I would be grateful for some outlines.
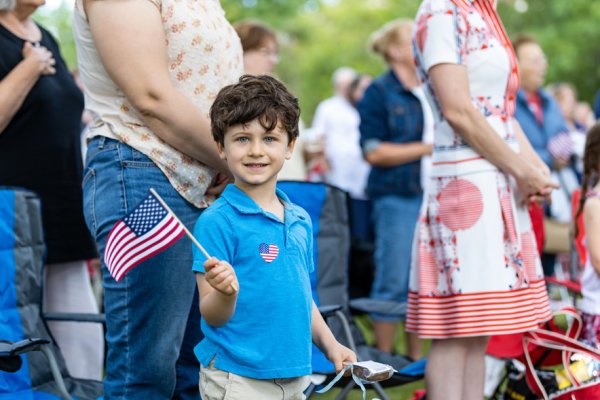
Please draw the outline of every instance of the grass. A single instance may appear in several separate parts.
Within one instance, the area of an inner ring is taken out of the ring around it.
[[[414,390],[420,389],[424,389],[424,380],[419,380],[412,383],[384,389],[390,400],[408,400],[412,398]],[[373,345],[374,341],[371,322],[368,316],[359,316],[354,318],[363,333],[368,344]],[[394,351],[400,354],[405,354],[404,333],[402,325],[399,328],[395,342]],[[335,388],[324,394],[315,394],[312,398],[315,400],[334,400],[339,393],[341,389]],[[348,400],[362,400],[362,391],[357,387],[345,398]],[[563,315],[555,317],[555,322],[559,328],[566,329],[568,325],[568,321]],[[378,398],[376,392],[368,389],[366,398],[370,400]],[[428,350],[430,342],[426,340],[424,348],[425,354]]]
[[[414,390],[420,389],[424,389],[424,380],[419,380],[412,383],[384,389],[389,398],[395,400],[407,400],[412,398]],[[359,316],[354,318],[363,333],[368,344],[372,345],[374,341],[372,330],[371,322],[368,316]],[[405,354],[404,333],[402,323],[396,336],[394,351],[400,354]],[[322,394],[315,394],[312,398],[316,400],[334,400],[339,393],[341,389],[333,388],[329,392]],[[350,392],[346,399],[349,400],[362,400],[362,391],[357,387]],[[372,390],[367,390],[367,394],[366,398],[370,400],[377,398],[377,393]],[[425,352],[429,344],[427,341]]]
[[[414,390],[423,388],[424,386],[423,381],[417,381],[415,382],[395,387],[386,388],[385,391],[389,399],[396,400],[407,400],[412,398]],[[341,390],[336,388],[324,394],[316,394],[310,399],[319,400],[333,400]],[[352,390],[346,398],[348,400],[362,400],[362,391],[358,387]],[[372,390],[367,390],[367,394],[366,398],[370,400],[373,399],[378,398],[376,392]]]

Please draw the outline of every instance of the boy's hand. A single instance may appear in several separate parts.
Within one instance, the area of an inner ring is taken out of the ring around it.
[[[204,262],[205,274],[205,279],[208,284],[216,290],[226,295],[230,296],[236,294],[239,290],[239,286],[236,275],[232,266],[228,263],[224,261],[221,261],[214,257],[212,257]]]
[[[334,365],[337,374],[348,364],[357,362],[357,358],[355,353],[350,349],[342,345],[337,341],[327,353],[327,357]]]

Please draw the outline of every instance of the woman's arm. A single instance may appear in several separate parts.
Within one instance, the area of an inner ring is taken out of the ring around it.
[[[423,157],[432,153],[433,146],[430,144],[419,142],[400,143],[386,142],[381,142],[376,148],[366,153],[364,157],[371,165],[379,167],[391,167],[403,164],[420,159]]]
[[[519,154],[529,160],[542,171],[545,175],[550,176],[550,169],[537,153],[531,145],[529,141],[517,120],[513,119],[514,123],[513,124],[514,130],[519,144],[520,152]]]
[[[584,226],[587,244],[586,247],[589,255],[590,261],[596,273],[600,275],[600,199],[592,197],[586,200],[584,210]],[[580,195],[584,196],[585,192]]]
[[[168,71],[168,61],[166,41],[160,14],[156,6],[150,0],[88,0],[84,3],[92,34],[100,57],[107,72],[133,105],[140,113],[144,121],[156,135],[178,150],[220,171],[229,173],[225,162],[219,158],[216,146],[212,138],[208,110],[201,111],[185,96],[173,86]]]
[[[361,147],[363,148],[365,160],[372,165],[378,167],[393,167],[417,160],[432,153],[432,145],[420,142],[396,143],[390,141],[391,132],[388,123],[388,112],[385,105],[386,101],[386,96],[380,90],[378,85],[372,84],[367,90],[357,107],[360,115],[360,119]],[[369,145],[376,140],[377,145]]]
[[[476,151],[482,156],[503,171],[513,176],[516,180],[522,195],[526,198],[538,194],[544,196],[549,196],[553,188],[558,187],[528,159],[521,157],[506,144],[487,122],[484,117],[471,103],[467,71],[465,66],[456,64],[437,64],[429,70],[430,79],[434,90],[438,98],[444,117],[455,131]]]
[[[44,47],[33,47],[29,42],[25,42],[23,49],[23,60],[12,69],[0,82],[0,134],[4,131],[14,116],[21,107],[27,96],[41,75],[50,75],[55,73],[54,65],[55,61],[50,51]]]

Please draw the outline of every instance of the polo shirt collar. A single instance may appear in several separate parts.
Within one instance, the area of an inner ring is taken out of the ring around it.
[[[233,184],[228,184],[221,195],[221,197],[235,209],[241,213],[246,214],[260,214],[271,215],[271,213],[266,212],[253,200],[243,191]],[[289,205],[290,201],[287,195],[277,187],[276,192],[277,196],[283,201],[286,212],[293,210]]]

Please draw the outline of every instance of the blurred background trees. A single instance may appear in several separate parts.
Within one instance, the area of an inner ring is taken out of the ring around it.
[[[281,45],[281,61],[277,69],[277,75],[288,84],[300,99],[304,122],[309,125],[318,102],[332,94],[331,75],[338,66],[347,65],[361,72],[376,75],[383,71],[384,64],[367,50],[367,39],[371,33],[389,20],[400,17],[413,18],[418,7],[418,0],[220,0],[231,22],[241,19],[251,18],[260,20],[278,31]],[[548,57],[549,63],[548,82],[569,81],[575,85],[582,100],[591,101],[596,90],[600,88],[600,1],[580,0],[500,0],[499,10],[508,32],[512,36],[519,32],[528,32],[539,39]],[[71,31],[71,3],[52,3],[41,9],[36,18],[56,35],[61,44],[63,55],[72,68],[76,67],[76,57]]]

